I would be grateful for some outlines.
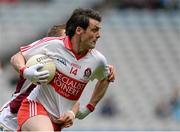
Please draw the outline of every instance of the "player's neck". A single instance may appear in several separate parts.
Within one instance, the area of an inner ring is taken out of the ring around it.
[[[71,39],[71,40],[73,52],[74,52],[78,55],[83,55],[87,53],[89,51],[87,50],[82,47],[82,42],[81,44],[80,39],[74,38]]]

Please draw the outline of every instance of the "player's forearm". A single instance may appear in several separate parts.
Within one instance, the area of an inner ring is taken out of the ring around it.
[[[95,107],[100,100],[102,99],[106,92],[109,85],[109,81],[106,79],[105,79],[101,81],[98,81],[94,90],[91,98],[89,104],[93,105]]]
[[[91,112],[93,112],[97,104],[102,98],[105,94],[107,90],[109,83],[109,81],[104,79],[105,80],[99,81],[98,81],[96,85],[92,95],[89,103],[84,107],[79,110],[76,115],[76,118],[81,119],[81,120],[88,116]]]
[[[80,104],[81,103],[77,102],[72,106],[72,109],[71,109],[74,113],[75,115],[79,110],[79,108]]]
[[[12,65],[17,72],[19,72],[19,69],[25,66],[25,61],[24,56],[20,53],[22,52],[20,52],[16,53],[16,54],[12,56],[10,61]]]

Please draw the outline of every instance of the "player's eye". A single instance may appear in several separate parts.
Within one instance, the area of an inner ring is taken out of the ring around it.
[[[95,32],[94,33],[100,30],[97,28],[95,28],[91,30],[93,31],[91,32]]]

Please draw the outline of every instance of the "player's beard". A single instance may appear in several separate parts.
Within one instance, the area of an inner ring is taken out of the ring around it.
[[[96,42],[95,41],[91,42],[90,46],[91,44],[91,49],[95,48],[96,44]]]
[[[88,49],[89,48],[84,46],[87,46],[86,40],[85,42],[82,38],[82,36],[80,36],[79,39],[78,51],[81,52],[86,52]]]

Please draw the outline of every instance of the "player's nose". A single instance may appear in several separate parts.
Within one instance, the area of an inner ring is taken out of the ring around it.
[[[100,32],[97,32],[96,35],[97,40],[99,37],[100,39],[101,34],[100,36]]]

